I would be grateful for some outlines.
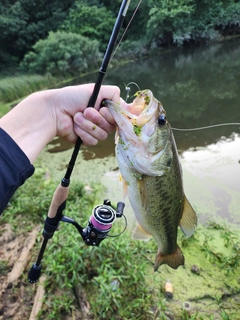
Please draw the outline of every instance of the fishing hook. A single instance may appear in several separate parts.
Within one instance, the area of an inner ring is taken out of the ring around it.
[[[73,151],[65,174],[61,182],[56,189],[51,202],[44,227],[43,236],[43,240],[37,260],[33,265],[29,272],[29,282],[34,283],[39,279],[41,272],[41,261],[49,239],[51,239],[58,227],[60,222],[67,222],[73,224],[78,230],[86,243],[92,245],[98,245],[102,239],[104,239],[110,229],[106,230],[99,230],[98,225],[102,225],[98,221],[92,220],[88,227],[83,228],[72,219],[65,216],[63,214],[68,196],[71,175],[83,140],[79,137],[78,138]],[[94,88],[87,107],[94,107],[105,75],[119,34],[122,24],[127,12],[131,0],[123,0],[114,26],[110,38],[98,75]],[[98,219],[105,219],[106,210],[108,210],[114,219],[115,212],[110,203],[104,203],[103,213],[97,206],[97,213],[100,218]],[[125,204],[119,202],[120,207],[120,211],[115,213],[120,217]]]
[[[137,83],[133,82],[129,82],[125,87],[126,93],[127,91],[126,99],[125,99],[127,103],[127,101],[130,95],[131,88],[129,87],[131,84],[135,85],[138,89],[139,92],[141,90]]]

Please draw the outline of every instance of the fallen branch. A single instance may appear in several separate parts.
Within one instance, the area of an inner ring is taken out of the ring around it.
[[[29,256],[29,254],[34,245],[39,231],[36,229],[34,229],[29,235],[26,239],[24,245],[23,249],[20,256],[14,265],[14,266],[10,273],[8,273],[7,284],[13,283],[19,279],[25,268],[28,262]]]
[[[87,296],[85,291],[82,286],[79,285],[75,287],[75,292],[81,309],[82,315],[82,320],[88,320],[90,319],[89,315],[90,311],[90,305],[88,301],[87,300]]]
[[[37,316],[42,307],[44,297],[45,293],[44,283],[46,279],[46,276],[44,275],[40,277],[39,282],[39,283],[35,297],[33,307],[30,315],[29,320],[36,320],[37,318]]]

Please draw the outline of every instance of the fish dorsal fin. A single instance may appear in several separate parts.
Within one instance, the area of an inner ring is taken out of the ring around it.
[[[144,230],[143,229],[139,224],[137,224],[134,229],[132,233],[132,238],[135,240],[139,240],[148,241],[152,236],[149,234]]]
[[[190,237],[193,233],[197,225],[197,218],[196,213],[187,199],[185,195],[183,201],[184,202],[182,216],[179,225],[182,231],[185,235],[185,236]]]

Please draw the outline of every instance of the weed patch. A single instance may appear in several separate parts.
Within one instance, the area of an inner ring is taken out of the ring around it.
[[[33,92],[49,88],[56,83],[56,79],[49,75],[44,76],[40,75],[30,75],[18,74],[20,75],[2,77],[0,80],[0,103],[2,104],[11,102],[15,100],[20,99],[28,95]]]
[[[209,224],[208,228],[199,226],[197,230],[192,237],[186,238],[179,232],[178,244],[182,249],[185,256],[185,266],[173,270],[164,264],[158,272],[153,273],[153,262],[158,248],[154,241],[145,242],[133,241],[128,231],[124,232],[120,237],[112,238],[107,238],[97,247],[88,247],[83,241],[77,230],[72,225],[61,222],[58,230],[49,241],[42,262],[42,271],[47,277],[45,284],[46,292],[42,308],[38,316],[40,320],[56,319],[61,320],[83,318],[80,311],[85,308],[85,319],[97,320],[111,319],[166,320],[173,319],[180,320],[229,319],[234,320],[239,319],[239,303],[240,289],[238,276],[239,272],[239,237],[237,233],[226,226],[215,223]],[[15,233],[23,234],[33,228],[37,224],[43,224],[56,186],[47,168],[36,164],[36,172],[15,194],[0,220],[1,223],[9,222]],[[105,188],[96,184],[87,190],[82,183],[72,182],[66,208],[64,214],[74,219],[84,227],[87,223],[93,207],[99,203]],[[109,235],[118,235],[124,228],[124,222],[120,219],[114,223]],[[173,298],[169,299],[165,296],[164,283],[169,280],[173,286]],[[35,260],[43,238],[39,235],[28,269]],[[0,261],[0,274],[6,275],[10,269],[5,261]],[[27,271],[23,276],[22,282],[27,284]],[[25,301],[30,301],[32,297],[28,296]]]

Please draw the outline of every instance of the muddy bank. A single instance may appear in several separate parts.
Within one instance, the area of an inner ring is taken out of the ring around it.
[[[166,266],[162,266],[157,273],[153,273],[153,263],[157,248],[152,240],[145,245],[149,247],[148,253],[141,256],[142,261],[149,263],[145,276],[146,284],[154,302],[148,319],[182,319],[179,315],[184,313],[187,320],[196,315],[195,319],[223,319],[224,312],[233,320],[240,318],[239,304],[240,300],[240,281],[239,274],[240,242],[238,226],[220,218],[208,228],[200,224],[193,238],[187,240],[179,231],[179,238],[178,242],[185,256],[185,266],[174,270]],[[28,232],[14,232],[9,224],[1,225],[1,281],[0,292],[1,296],[0,313],[0,320],[12,319],[16,320],[29,319],[34,320],[43,303],[45,310],[49,301],[42,300],[45,290],[41,284],[30,285],[27,280],[28,271],[38,252],[40,245],[42,226],[37,226]],[[198,151],[209,157],[208,153],[211,148],[205,148],[190,154],[182,154],[185,191],[199,215],[208,213],[210,219],[218,216],[211,213],[216,212],[216,201],[209,205],[214,199],[214,194],[209,192],[211,177],[215,172],[208,167],[214,168],[211,164],[204,166]],[[116,160],[113,154],[102,158],[94,158],[94,148],[87,152],[93,155],[92,159],[85,160],[84,152],[80,152],[73,175],[72,180],[83,182],[87,187],[97,183],[103,183],[105,187],[103,198],[110,198],[113,202],[122,201],[122,189]],[[57,186],[64,174],[72,150],[49,154],[48,149],[53,147],[49,145],[36,162],[36,169],[46,170],[51,176]],[[76,318],[81,320],[82,314],[87,319],[91,308],[88,293],[84,288],[80,288],[78,295],[79,304],[74,312],[68,315],[66,319]],[[129,223],[128,229],[122,237],[129,237],[134,221],[130,205],[126,201],[126,213]],[[232,161],[235,167],[235,157],[230,161],[224,154],[219,155],[220,149],[218,148],[213,152],[223,165],[229,166]],[[164,287],[165,281],[170,281],[173,287],[173,295],[170,299],[165,296]],[[226,191],[230,190],[230,185],[225,182]],[[57,295],[61,296],[62,291],[58,289]],[[219,180],[215,175],[214,184]],[[52,280],[46,278],[47,283]],[[189,156],[192,162],[187,161]],[[121,292],[121,283],[118,290]],[[46,320],[40,316],[39,319]],[[192,158],[193,154],[197,158]]]

